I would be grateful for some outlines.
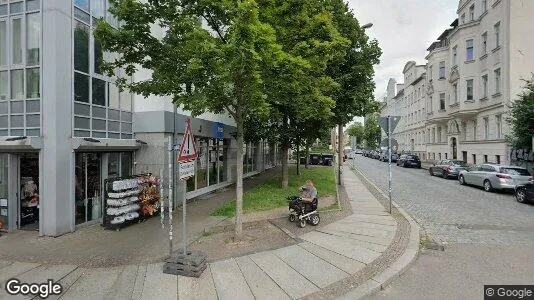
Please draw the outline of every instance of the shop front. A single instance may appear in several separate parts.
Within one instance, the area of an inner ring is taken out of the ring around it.
[[[39,152],[14,152],[12,153],[0,153],[0,230],[11,232],[17,230],[29,230],[38,231],[40,223],[40,210],[42,203],[40,203],[40,165]]]

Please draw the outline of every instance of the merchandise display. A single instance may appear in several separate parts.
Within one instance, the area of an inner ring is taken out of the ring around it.
[[[104,209],[103,226],[108,229],[114,229],[118,230],[122,227],[135,222],[139,222],[146,218],[153,216],[159,213],[160,205],[160,199],[159,188],[160,180],[150,174],[144,175],[137,175],[124,178],[114,178],[105,180]]]

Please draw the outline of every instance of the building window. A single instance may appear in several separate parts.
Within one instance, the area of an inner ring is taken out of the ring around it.
[[[14,100],[20,100],[24,99],[24,70],[12,70],[11,73],[11,99]]]
[[[439,63],[439,77],[440,79],[444,79],[445,77],[445,61],[443,61]]]
[[[476,164],[476,154],[472,154],[473,164]]]
[[[485,119],[484,117],[484,139],[487,140],[489,139],[489,120],[487,116]]]
[[[455,66],[457,65],[457,46],[456,46],[451,50],[453,50],[452,65]]]
[[[495,43],[495,48],[499,47],[500,45],[500,22],[499,22],[494,25]]]
[[[487,53],[487,32],[486,32],[482,34],[482,41],[481,54],[484,55]]]
[[[87,73],[89,73],[89,27],[81,22],[76,21],[74,31],[74,66],[75,70]]]
[[[497,139],[501,139],[502,133],[502,117],[501,115],[497,115],[496,118],[496,126],[497,132],[496,130]]]
[[[437,130],[437,142],[440,143],[441,143],[442,133],[441,127],[438,127]]]
[[[501,72],[500,68],[494,71],[495,83],[495,94],[496,94],[500,93],[501,89]]]
[[[483,13],[487,11],[487,0],[482,0],[482,11]]]
[[[484,155],[483,158],[484,156],[484,163],[488,163],[488,155]]]
[[[461,24],[465,24],[465,14],[464,12],[461,16]]]
[[[8,45],[7,28],[7,24],[6,20],[0,20],[0,67],[5,66],[8,64]]]
[[[430,113],[434,112],[433,111],[433,97],[431,94],[429,97],[429,106],[427,110]]]
[[[440,110],[445,110],[445,93],[440,93]]]
[[[474,83],[473,79],[470,79],[466,81],[466,87],[467,85],[466,94],[467,95],[466,100],[471,101],[472,101],[474,97],[473,94],[474,89],[473,88]]]
[[[18,18],[16,19],[12,19],[11,23],[12,29],[12,65],[21,65],[23,61],[23,51],[22,44],[23,38],[22,18]]]
[[[501,164],[501,162],[500,155],[497,155],[495,156],[496,160],[496,164]]]
[[[473,61],[474,59],[474,55],[473,40],[471,39],[466,41],[466,61]]]
[[[477,122],[475,119],[473,122],[473,141],[476,141],[477,139]]]
[[[77,101],[82,102],[89,103],[89,77],[86,75],[76,72],[74,74],[74,100]]]
[[[453,97],[451,98],[452,102],[451,104],[454,104],[458,102],[458,87],[456,82],[454,85],[453,83]]]
[[[40,37],[40,15],[37,13],[27,15],[26,23],[27,27],[26,46],[27,50],[26,63],[29,66],[39,65],[40,55],[39,39]]]
[[[1,101],[8,100],[9,95],[9,91],[8,80],[9,75],[8,71],[1,71],[0,74],[0,99]]]
[[[469,9],[469,19],[471,22],[474,21],[475,17],[475,5],[473,4]]]
[[[429,81],[432,81],[433,77],[433,67],[432,65],[428,67],[428,75]],[[1,38],[0,40],[1,42]]]
[[[487,74],[482,76],[482,90],[483,98],[486,98],[488,95],[488,76]]]

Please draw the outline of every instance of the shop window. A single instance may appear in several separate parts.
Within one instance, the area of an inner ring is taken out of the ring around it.
[[[196,180],[197,184],[196,185],[196,189],[200,189],[207,186],[207,175],[208,170],[207,166],[208,160],[208,144],[207,139],[197,138],[197,153]]]
[[[227,181],[227,171],[226,160],[228,156],[227,151],[228,153],[227,142],[229,140],[219,140],[218,143],[218,150],[219,176],[219,182],[223,182]]]
[[[209,182],[209,185],[214,185],[218,183],[218,146],[215,144],[217,140],[211,139],[210,140],[209,155],[208,160],[209,158],[209,174],[208,178]]]
[[[75,223],[78,224],[84,223],[101,217],[101,199],[100,195],[101,169],[101,156],[97,153],[76,153],[75,158]]]

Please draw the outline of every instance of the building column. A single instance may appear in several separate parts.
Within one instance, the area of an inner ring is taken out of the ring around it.
[[[72,85],[73,72],[72,57],[72,0],[56,0],[54,1],[42,1],[42,34],[43,38],[42,47],[42,97],[41,103],[43,148],[41,157],[44,177],[42,182],[41,193],[43,198],[41,203],[42,215],[43,216],[40,235],[56,236],[75,230],[74,217],[74,154],[70,141],[72,134]]]

